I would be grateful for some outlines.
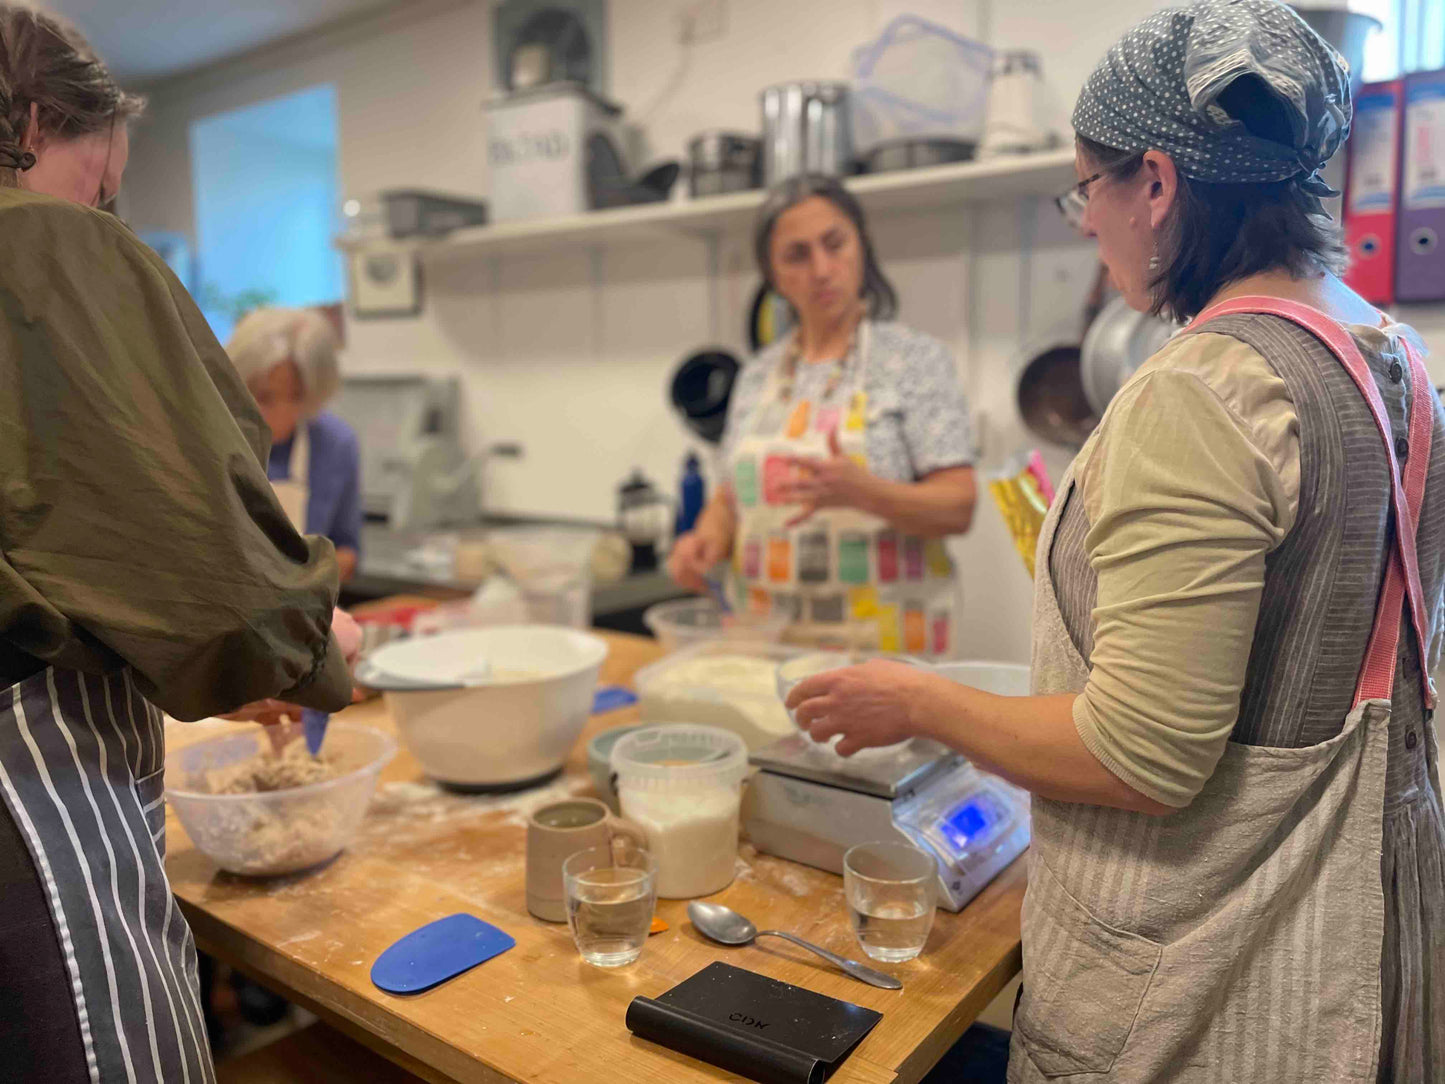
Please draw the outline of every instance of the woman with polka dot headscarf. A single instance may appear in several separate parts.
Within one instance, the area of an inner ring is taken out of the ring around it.
[[[1097,247],[1117,286],[1133,306],[1192,321],[1124,386],[1064,479],[1039,544],[1032,698],[995,698],[932,675],[878,662],[809,680],[794,690],[789,705],[816,739],[841,734],[840,753],[925,734],[1034,792],[1030,881],[1023,912],[1024,982],[1013,1033],[1009,1080],[1358,1082],[1440,1080],[1445,1064],[1445,844],[1431,683],[1445,625],[1445,411],[1427,380],[1416,335],[1367,304],[1338,278],[1346,253],[1319,200],[1331,194],[1318,172],[1348,135],[1353,109],[1344,61],[1293,12],[1272,0],[1207,0],[1150,16],[1113,46],[1088,80],[1075,110],[1078,182],[1058,203]]]

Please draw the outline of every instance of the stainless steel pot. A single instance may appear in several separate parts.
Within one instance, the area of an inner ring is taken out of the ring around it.
[[[850,87],[844,82],[794,82],[766,88],[761,95],[764,140],[763,147],[763,180],[769,186],[803,171],[845,176],[852,171],[853,156]]]
[[[1042,440],[1076,450],[1081,447],[1099,421],[1099,416],[1092,410],[1081,381],[1080,348],[1073,343],[1055,342],[1041,349],[1026,351],[1025,361],[1019,372],[1015,389],[1017,408],[1027,429]]]
[[[692,197],[714,195],[756,188],[761,184],[760,162],[763,142],[755,136],[721,130],[701,132],[688,141],[687,148],[689,160],[689,190]]]
[[[1088,328],[1080,351],[1080,373],[1083,389],[1090,406],[1101,416],[1116,393],[1141,365],[1166,344],[1177,330],[1177,325],[1153,315],[1136,311],[1120,296],[1106,304]]]
[[[878,144],[864,155],[862,163],[866,172],[875,173],[947,164],[971,160],[976,153],[977,145],[972,141],[941,138],[902,138]]]

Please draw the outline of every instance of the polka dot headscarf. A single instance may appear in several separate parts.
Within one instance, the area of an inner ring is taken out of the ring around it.
[[[1289,8],[1273,0],[1200,0],[1186,7],[1166,9],[1139,23],[1112,47],[1087,80],[1071,119],[1077,133],[1110,148],[1139,153],[1155,148],[1168,154],[1183,174],[1199,181],[1218,183],[1256,183],[1298,178],[1304,190],[1320,197],[1336,195],[1317,174],[1348,134],[1353,110],[1345,60]],[[1293,132],[1293,146],[1255,136],[1227,114],[1215,101],[1232,82],[1244,75],[1258,76],[1289,108]]]

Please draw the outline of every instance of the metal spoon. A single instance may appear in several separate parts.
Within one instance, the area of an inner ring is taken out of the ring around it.
[[[724,905],[693,900],[688,906],[688,914],[695,928],[710,939],[723,944],[737,946],[749,944],[759,937],[766,936],[778,937],[811,951],[830,962],[854,978],[879,988],[897,990],[902,988],[902,983],[893,977],[841,956],[789,933],[773,930],[759,931],[749,919]]]

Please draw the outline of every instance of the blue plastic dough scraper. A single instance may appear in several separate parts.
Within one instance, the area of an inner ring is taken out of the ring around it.
[[[469,914],[457,913],[425,925],[401,938],[378,957],[371,970],[371,979],[376,986],[390,993],[409,994],[426,990],[514,947],[516,940],[503,931]]]
[[[317,755],[324,740],[330,717],[329,713],[317,709],[303,708],[302,713],[302,722],[304,735],[308,751],[313,756]]]

